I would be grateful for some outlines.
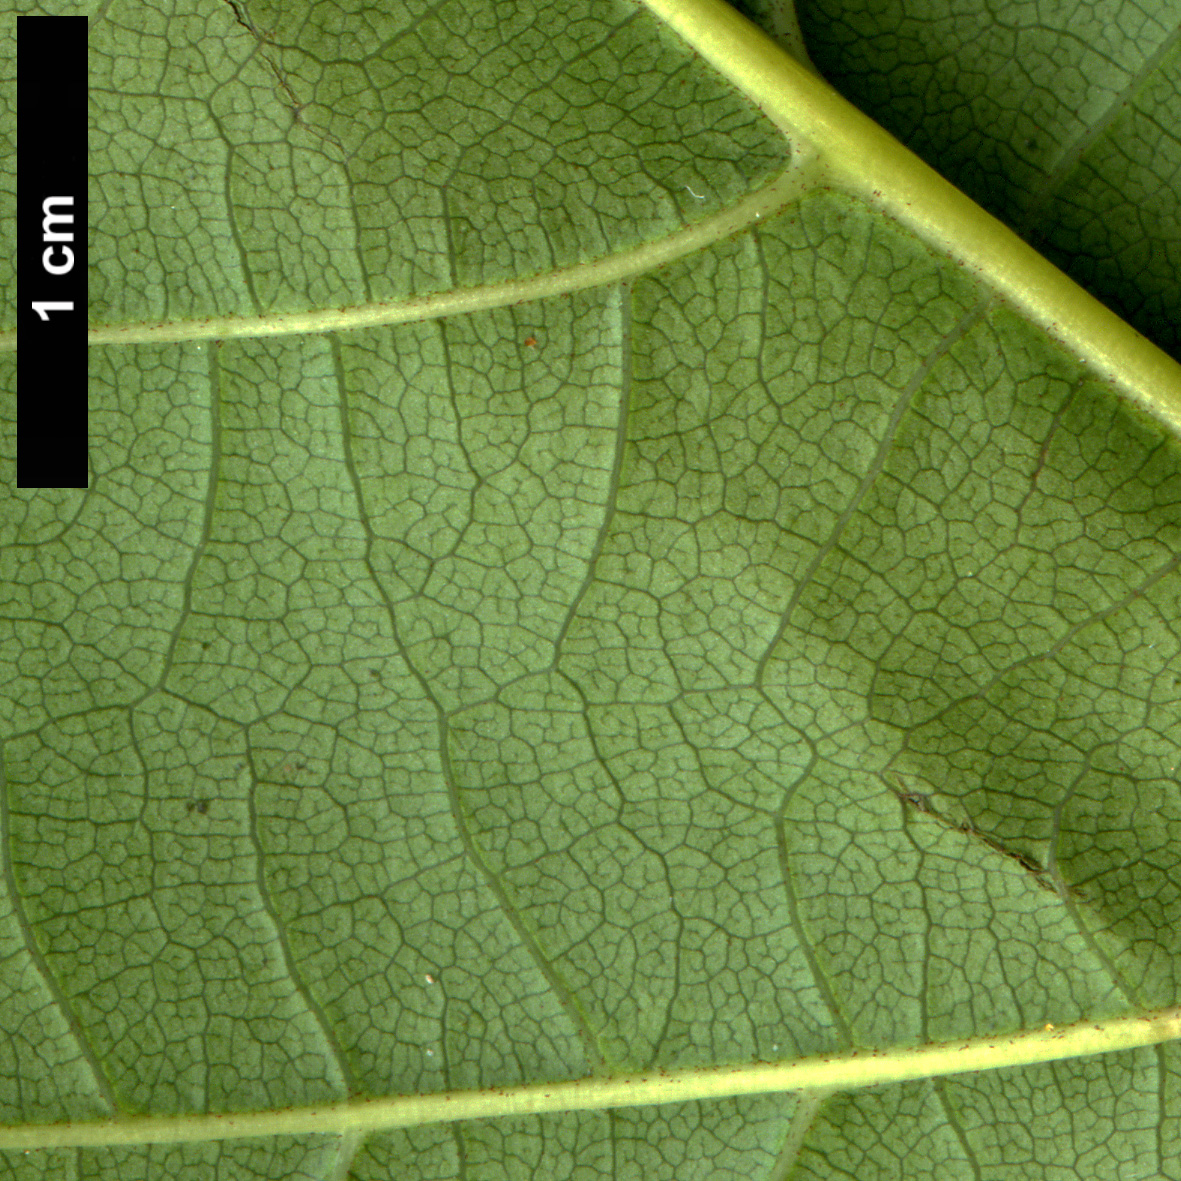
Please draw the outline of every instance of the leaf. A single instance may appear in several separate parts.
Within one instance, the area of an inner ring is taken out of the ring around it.
[[[3,835],[1,1143],[13,1177],[897,1177],[1175,1176],[1177,1043],[1175,1014],[1141,1016],[1178,1003],[1178,629],[1181,370],[720,3],[338,6],[211,0],[185,9],[132,3],[92,11],[90,489],[7,493],[3,514]],[[795,1059],[884,1066],[866,1090]],[[644,1103],[667,1073],[700,1071],[694,1097]],[[435,1122],[470,1090],[482,1094],[463,1122]],[[371,1118],[408,1094],[409,1127]],[[1058,1045],[1062,1060],[1018,1056],[1018,1047]]]
[[[1053,261],[1175,358],[1181,358],[1181,259],[1178,119],[1181,65],[1175,4],[1154,2],[1132,9],[1119,2],[1056,6],[1051,10],[1007,4],[1001,13],[979,6],[952,14],[905,12],[899,3],[865,6],[853,15],[844,5],[810,0],[799,13],[815,61],[838,89],[976,200],[1022,233]],[[757,18],[775,28],[768,6],[756,0]]]

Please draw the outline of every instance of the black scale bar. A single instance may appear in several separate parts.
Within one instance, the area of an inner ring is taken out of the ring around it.
[[[87,118],[87,17],[17,16],[17,486],[24,488],[83,488],[87,487]]]

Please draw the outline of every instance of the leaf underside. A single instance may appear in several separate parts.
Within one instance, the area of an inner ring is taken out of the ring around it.
[[[178,339],[90,348],[90,489],[8,493],[0,517],[4,889],[0,890],[0,1123],[248,1110],[911,1045],[1176,1004],[1181,670],[1179,443],[964,271],[854,196],[823,184],[662,266],[542,300],[354,331],[179,340],[194,322],[399,302],[642,252],[798,168],[803,155],[745,98],[637,5],[265,4],[212,0],[192,8],[113,3],[91,14],[91,326],[176,327]],[[44,1148],[3,1158],[12,1177],[800,1178],[947,1177],[1177,1177],[1177,1049],[1158,1048],[800,1100],[787,1094],[428,1126],[366,1137],[317,1136],[81,1150]]]

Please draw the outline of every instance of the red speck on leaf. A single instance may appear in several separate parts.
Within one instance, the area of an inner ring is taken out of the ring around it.
[[[530,336],[525,339],[523,343],[525,347],[534,347],[537,345],[537,341],[534,336]]]

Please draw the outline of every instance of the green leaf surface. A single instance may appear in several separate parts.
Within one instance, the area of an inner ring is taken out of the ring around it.
[[[545,4],[112,0],[91,15],[90,488],[15,491],[10,411],[0,532],[0,1029],[0,1167],[12,1178],[602,1179],[1181,1178],[1181,1073],[1175,1017],[1140,1020],[1181,1001],[1181,572],[1181,370],[891,140],[807,69],[790,14],[765,19],[795,60],[714,0]],[[818,65],[818,21],[839,41],[854,27],[809,6],[801,22]],[[1106,121],[1104,143],[1137,151],[1126,122]],[[15,381],[14,334],[0,336],[5,388]],[[839,1080],[796,1059],[866,1067]],[[1146,268],[1144,306],[1156,306],[1162,271]],[[376,1115],[392,1096],[411,1096],[398,1120]],[[1038,235],[1067,222],[1044,201]],[[691,1087],[657,1103],[666,1075]]]
[[[834,86],[990,211],[1018,229],[1054,262],[1177,359],[1181,358],[1181,22],[1174,0],[1070,0],[1045,6],[1013,2],[919,6],[898,0],[852,6],[840,0],[800,0],[799,16],[811,57]],[[794,43],[768,0],[750,0],[750,14],[787,45]]]

